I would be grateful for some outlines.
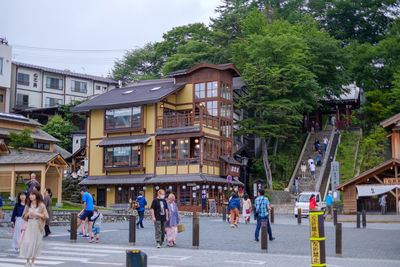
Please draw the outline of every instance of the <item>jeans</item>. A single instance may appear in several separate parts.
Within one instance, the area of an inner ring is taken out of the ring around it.
[[[155,231],[155,237],[156,241],[158,244],[162,244],[164,242],[165,234],[165,229],[166,221],[156,221],[155,223],[154,221]]]
[[[137,223],[138,228],[140,224],[140,227],[144,228],[143,224],[144,212],[145,211],[138,211],[139,219],[139,220]]]
[[[272,231],[270,226],[269,215],[266,216],[268,217],[262,218],[258,217],[257,220],[257,224],[255,232],[255,239],[258,240],[259,240],[259,234],[261,226],[261,222],[267,222],[267,231],[269,236],[269,240],[272,240]]]

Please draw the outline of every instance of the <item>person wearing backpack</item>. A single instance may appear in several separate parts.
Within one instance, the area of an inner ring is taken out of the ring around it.
[[[145,206],[147,205],[147,201],[146,201],[145,197],[143,197],[144,192],[140,190],[139,195],[136,200],[135,207],[136,208],[139,215],[139,220],[137,223],[137,227],[139,230],[140,226],[142,228],[144,228],[143,224],[143,220],[144,216]]]

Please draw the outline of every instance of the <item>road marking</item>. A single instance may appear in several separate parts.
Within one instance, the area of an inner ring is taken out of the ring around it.
[[[25,259],[17,258],[0,258],[0,262],[11,263],[26,263],[26,261]],[[41,256],[41,260],[37,260],[36,259],[35,264],[44,265],[56,265],[64,263],[63,261],[43,261]]]
[[[70,236],[70,233],[66,233],[60,232],[59,233],[51,234],[50,233],[49,237],[55,237]],[[120,231],[121,230],[111,229],[109,230],[101,230],[101,233],[110,232]],[[80,237],[82,236],[78,236],[76,237]]]
[[[88,252],[92,252],[96,254],[103,253],[111,253],[116,254],[125,253],[125,250],[114,250],[114,251],[106,249],[98,249],[94,247],[92,248],[88,247],[84,248],[72,247],[67,247],[56,246],[51,248],[55,250],[76,251],[79,251],[77,252],[83,251]]]
[[[267,263],[264,261],[253,260],[245,261],[239,261],[229,260],[225,260],[224,263],[240,264],[253,265],[263,265]]]
[[[148,258],[161,259],[170,260],[174,260],[183,261],[188,259],[192,257],[190,256],[183,256],[167,255],[153,255],[155,256],[151,256]]]

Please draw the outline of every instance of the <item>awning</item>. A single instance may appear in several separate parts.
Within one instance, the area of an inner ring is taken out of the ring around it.
[[[125,145],[144,144],[148,142],[151,138],[150,135],[135,135],[133,136],[129,136],[111,137],[105,138],[96,146],[108,146]]]
[[[390,191],[396,188],[400,188],[400,185],[357,185],[358,196],[360,197],[371,196],[380,195]]]

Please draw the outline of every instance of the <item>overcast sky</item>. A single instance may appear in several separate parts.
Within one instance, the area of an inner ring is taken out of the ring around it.
[[[112,68],[116,58],[121,58],[124,54],[123,50],[140,47],[149,42],[161,41],[163,34],[174,27],[202,21],[208,26],[210,17],[215,17],[214,9],[222,2],[218,0],[0,0],[0,37],[6,37],[9,43],[13,48],[13,60],[16,61],[61,69],[68,69],[76,72],[106,76]]]

